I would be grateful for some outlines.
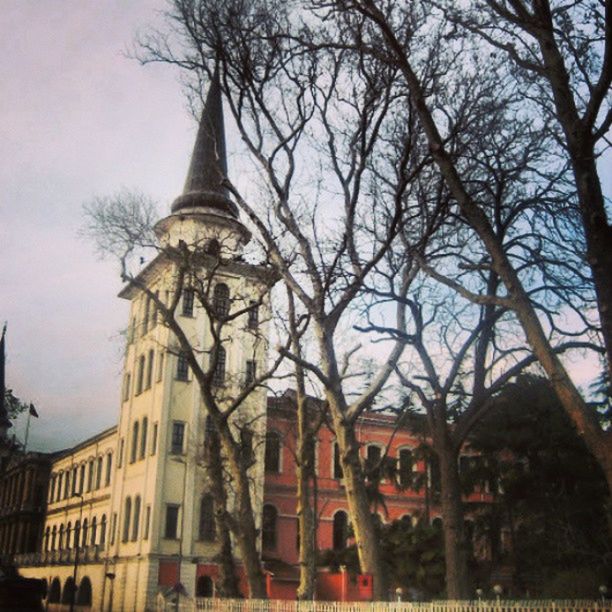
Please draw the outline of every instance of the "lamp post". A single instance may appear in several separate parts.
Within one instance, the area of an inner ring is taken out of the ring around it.
[[[496,597],[498,608],[500,604],[500,599],[503,592],[503,588],[501,585],[497,584],[493,586],[493,591]]]
[[[79,553],[81,534],[81,528],[84,499],[82,493],[73,492],[73,497],[80,497],[79,527],[79,531],[75,533],[75,557],[73,569],[73,586],[71,594],[69,612],[74,612],[74,608],[77,589],[77,577],[79,557]]]
[[[601,597],[602,603],[604,606],[606,597],[608,590],[606,585],[603,584],[599,586],[599,593]]]

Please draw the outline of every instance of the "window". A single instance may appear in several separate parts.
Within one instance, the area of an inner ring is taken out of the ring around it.
[[[77,491],[78,481],[77,483],[78,475],[78,468],[74,467],[72,471],[72,480],[71,495],[76,495]]]
[[[130,497],[127,497],[125,501],[124,510],[123,526],[122,537],[122,542],[128,542],[129,536],[129,530],[131,518],[132,503]]]
[[[68,498],[69,497],[70,487],[70,472],[65,472],[65,477],[64,498]]]
[[[141,437],[140,446],[140,451],[139,458],[142,459],[145,457],[146,449],[147,438],[148,428],[148,418],[144,416],[142,423]]]
[[[280,435],[276,432],[266,432],[265,457],[265,471],[269,473],[280,473]]]
[[[346,543],[348,536],[348,518],[347,513],[341,510],[334,514],[333,521],[333,550],[342,550],[346,547]]]
[[[144,385],[145,390],[150,389],[152,382],[153,371],[154,355],[154,350],[150,349],[148,353],[147,367],[146,372],[145,383],[145,387]]]
[[[141,355],[138,360],[137,379],[136,391],[136,395],[140,394],[143,390],[144,377],[145,367],[145,356]]]
[[[131,375],[130,373],[126,373],[124,377],[123,390],[122,397],[123,401],[127,401],[128,400],[130,395],[131,381]]]
[[[198,531],[200,540],[211,542],[215,540],[216,536],[216,532],[214,508],[214,500],[212,494],[204,494],[201,499],[199,522],[199,529]]]
[[[180,381],[188,381],[189,366],[186,353],[184,352],[179,352],[177,359],[177,364],[176,379]]]
[[[84,463],[80,465],[79,474],[79,485],[78,489],[74,492],[72,493],[77,493],[82,494],[85,490],[86,467]]]
[[[133,425],[131,446],[130,453],[130,463],[134,463],[136,461],[137,453],[139,438],[139,424],[137,420]]]
[[[87,547],[88,527],[88,521],[86,518],[83,520],[82,529],[81,546],[83,547]]]
[[[158,424],[156,421],[153,425],[152,439],[151,444],[151,455],[155,455],[156,451],[158,432]]]
[[[145,515],[144,532],[143,539],[148,541],[149,535],[150,520],[151,514],[151,507],[152,506],[148,505],[146,506]]]
[[[134,504],[134,513],[132,523],[132,529],[131,540],[136,541],[138,537],[140,519],[141,501],[140,495],[135,497]]]
[[[250,309],[248,312],[248,317],[247,324],[249,329],[253,330],[257,329],[259,322],[259,307],[257,301],[251,300],[249,303]]]
[[[166,518],[164,536],[167,539],[176,539],[177,537],[179,507],[179,505],[172,505],[168,504],[166,508]]]
[[[101,519],[100,530],[100,547],[104,548],[106,537],[106,515],[104,514]]]
[[[194,298],[195,294],[193,289],[189,288],[183,289],[182,302],[182,316],[193,316],[194,306]]]
[[[159,310],[157,304],[157,303],[154,299],[152,302],[153,306],[152,319],[152,324],[151,326],[152,328],[156,326],[158,322],[159,314]],[[155,292],[155,297],[158,301],[159,299],[159,292],[157,289]]]
[[[90,543],[92,547],[93,546],[96,545],[97,529],[97,518],[93,516],[91,527]]]
[[[54,501],[54,497],[56,481],[56,475],[53,475],[50,481],[48,499],[49,503],[51,503]]]
[[[256,362],[253,360],[247,360],[246,365],[245,384],[246,386],[251,385],[255,382],[256,376]]]
[[[225,317],[229,314],[230,304],[230,292],[228,286],[224,283],[218,283],[215,287],[213,293],[213,311],[219,319]]]
[[[45,530],[43,551],[46,552],[49,550],[50,538],[50,528],[48,525]]]
[[[264,549],[275,549],[277,542],[277,511],[274,506],[265,504],[263,508],[262,525],[262,545]]]
[[[196,585],[196,597],[203,598],[208,598],[213,597],[214,593],[214,584],[212,579],[210,576],[202,575],[197,578]]]
[[[412,450],[404,448],[399,451],[398,472],[399,482],[402,487],[406,487],[410,486],[412,482],[413,460]]]
[[[340,455],[338,443],[334,443],[333,452],[334,453],[333,458],[333,478],[338,479],[343,479],[343,472],[340,460]]]
[[[163,379],[163,375],[164,353],[160,350],[158,354],[157,369],[157,376],[156,381],[159,382]]]
[[[134,342],[136,329],[136,321],[135,317],[132,317],[128,329],[128,344],[130,344]]]
[[[221,345],[217,349],[217,359],[213,375],[212,383],[216,386],[222,386],[225,380],[226,366],[226,353],[225,349]]]
[[[97,460],[96,479],[95,485],[95,489],[100,489],[101,485],[103,468],[103,459],[100,455]]]
[[[71,549],[72,545],[72,539],[71,541],[72,533],[72,523],[68,522],[66,530],[66,538],[65,542],[66,546],[66,549]]]
[[[182,422],[174,421],[172,429],[171,450],[171,454],[183,454],[184,435],[185,429],[185,424]]]
[[[61,524],[59,530],[59,545],[58,549],[63,551],[64,545],[64,526],[65,525]]]
[[[124,440],[122,437],[120,440],[119,454],[118,457],[118,463],[117,467],[120,468],[122,467],[124,451]]]
[[[432,454],[428,459],[428,483],[431,489],[435,494],[440,492],[441,479],[440,468],[439,460],[437,456]]]
[[[109,486],[111,482],[112,466],[112,453],[108,453],[107,456],[106,469],[106,473],[105,486]]]
[[[64,476],[64,472],[61,472],[58,477],[58,484],[56,494],[56,501],[60,501],[62,493],[62,488]]]
[[[366,473],[369,478],[373,480],[377,479],[380,473],[380,465],[382,454],[382,450],[378,445],[367,445],[366,452]]]
[[[216,257],[218,257],[220,253],[220,245],[219,241],[215,239],[211,239],[206,243],[205,248],[205,252],[209,255]]]
[[[57,527],[58,526],[54,525],[51,532],[51,549],[52,551],[56,550],[57,531]]]
[[[94,463],[93,459],[91,459],[88,464],[88,469],[87,486],[86,491],[89,492],[92,490],[94,481]]]

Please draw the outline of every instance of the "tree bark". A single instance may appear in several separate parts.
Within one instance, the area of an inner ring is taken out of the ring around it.
[[[445,423],[442,431],[434,433],[436,440],[436,452],[438,456],[440,466],[441,502],[446,570],[446,584],[447,598],[453,600],[470,599],[470,594],[467,567],[467,560],[462,499],[458,470],[457,453],[448,437]]]

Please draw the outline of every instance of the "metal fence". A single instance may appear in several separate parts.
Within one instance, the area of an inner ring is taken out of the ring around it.
[[[504,612],[597,612],[605,611],[612,612],[612,602],[608,600],[604,602],[600,600],[549,600],[449,601],[417,602],[303,602],[278,600],[187,599],[182,597],[179,605],[167,602],[164,609],[169,612],[177,609],[181,612],[359,612]]]

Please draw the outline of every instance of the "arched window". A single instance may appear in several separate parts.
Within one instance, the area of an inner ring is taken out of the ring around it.
[[[413,461],[413,455],[411,449],[404,448],[399,451],[398,460],[398,474],[400,487],[409,487],[412,483]]]
[[[137,421],[133,424],[132,435],[132,439],[130,453],[130,463],[134,463],[136,460],[138,450],[139,436],[139,422]]]
[[[205,248],[205,252],[209,255],[216,257],[220,254],[220,242],[216,239],[211,239],[206,243]]]
[[[48,596],[48,603],[59,603],[61,596],[61,585],[60,581],[58,577],[57,577],[52,580],[51,585],[49,589]]]
[[[265,471],[269,473],[280,473],[280,446],[281,448],[280,436],[277,432],[271,431],[266,433],[265,454]]]
[[[262,525],[262,545],[264,549],[275,549],[277,544],[277,511],[274,506],[266,504],[263,508]]]
[[[340,455],[339,446],[337,442],[333,445],[333,476],[335,479],[339,479],[343,478],[343,472],[340,460]]]
[[[196,583],[196,597],[204,598],[208,598],[214,596],[214,584],[212,580],[209,576],[198,576]]]
[[[58,550],[63,550],[64,546],[64,526],[65,525],[61,524],[59,530],[59,539]]]
[[[145,390],[150,388],[152,384],[153,372],[154,355],[154,351],[152,348],[148,353],[147,365],[145,381],[144,388]]]
[[[103,459],[100,455],[97,460],[96,480],[95,487],[97,489],[101,488],[101,483],[103,467]]]
[[[88,520],[87,518],[83,520],[82,527],[82,531],[81,546],[86,547],[88,544],[87,540],[88,534]]]
[[[75,584],[72,575],[66,579],[62,593],[61,600],[61,604],[70,604],[75,590]]]
[[[55,501],[59,501],[61,499],[62,491],[62,487],[64,475],[62,471],[58,476],[58,484],[56,492],[56,496]]]
[[[90,459],[88,463],[88,473],[86,491],[88,492],[92,490],[94,482],[94,460]]]
[[[229,287],[224,283],[217,283],[213,292],[213,310],[218,318],[226,317],[229,313],[230,307],[230,294]]]
[[[50,537],[50,528],[48,525],[45,530],[44,541],[44,552],[48,552],[49,551]]]
[[[132,533],[131,540],[136,541],[138,537],[140,518],[141,504],[141,500],[140,496],[136,496],[134,502],[134,514],[132,524]]]
[[[70,549],[72,545],[72,539],[71,541],[72,533],[72,526],[71,522],[68,522],[66,530],[66,539],[65,543],[67,549]]]
[[[148,418],[144,417],[142,422],[142,426],[140,446],[140,453],[139,458],[144,459],[146,452],[147,439],[148,427]]]
[[[78,519],[76,522],[75,520],[74,533],[74,537],[73,546],[75,549],[80,547],[80,539],[81,527],[80,522]]]
[[[437,517],[432,520],[432,526],[436,529],[440,531],[442,530],[443,526],[443,521],[441,517]]]
[[[106,536],[106,527],[107,525],[106,520],[106,516],[107,515],[103,514],[101,519],[100,528],[100,547],[104,548]]]
[[[345,549],[348,536],[348,517],[346,511],[340,510],[335,513],[333,520],[333,541],[332,545],[334,550],[340,550]]]
[[[80,473],[79,484],[78,489],[74,490],[73,491],[73,495],[77,493],[82,494],[85,490],[85,480],[86,474],[85,469],[85,465],[84,463],[80,465]]]
[[[90,579],[86,576],[82,578],[79,586],[76,599],[76,604],[82,606],[92,606],[92,587]]]
[[[90,543],[93,547],[96,543],[97,529],[97,518],[93,517],[91,525],[91,530]]]
[[[51,532],[51,549],[52,551],[56,550],[57,531],[57,527],[58,526],[54,525]]]
[[[140,355],[138,362],[137,376],[136,395],[140,394],[143,390],[144,379],[145,365],[145,355]]]
[[[105,486],[109,486],[111,482],[112,466],[112,453],[107,453],[106,473]]]
[[[122,540],[125,544],[129,539],[129,531],[131,516],[131,512],[132,506],[130,497],[127,497],[125,501],[124,512],[124,520],[123,527]]]
[[[218,386],[222,386],[224,384],[226,371],[226,352],[223,346],[219,346],[217,349],[217,359],[212,381],[214,385]]]
[[[212,494],[204,494],[201,499],[199,523],[199,540],[211,542],[215,540],[216,536],[216,530],[214,510],[214,500]]]

